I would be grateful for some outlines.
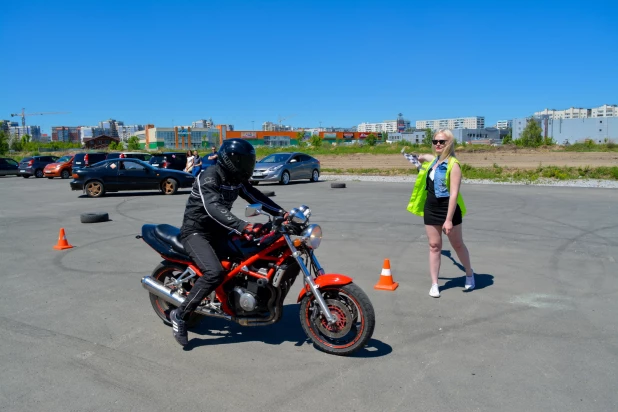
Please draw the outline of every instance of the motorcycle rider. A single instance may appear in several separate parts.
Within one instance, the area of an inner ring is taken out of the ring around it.
[[[217,251],[223,251],[230,233],[250,237],[260,235],[263,225],[258,223],[249,223],[233,215],[230,211],[235,200],[239,196],[251,203],[261,203],[273,216],[283,216],[287,213],[274,202],[250,184],[248,179],[252,176],[256,160],[255,148],[244,139],[228,139],[220,146],[215,165],[205,168],[196,178],[187,202],[180,235],[181,241],[189,255],[202,273],[195,283],[187,297],[180,307],[170,312],[170,318],[173,328],[173,336],[180,345],[184,346],[188,344],[186,321],[202,300],[218,287],[223,282],[224,270],[217,255]]]

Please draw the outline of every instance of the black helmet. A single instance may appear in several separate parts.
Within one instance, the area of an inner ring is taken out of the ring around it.
[[[226,171],[229,178],[235,178],[239,180],[248,180],[252,175],[254,170],[256,159],[256,154],[253,145],[245,140],[236,138],[224,140],[220,147],[218,152],[217,163]]]

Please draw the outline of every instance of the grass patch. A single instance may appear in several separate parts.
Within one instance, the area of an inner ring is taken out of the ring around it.
[[[502,167],[496,164],[490,167],[473,167],[465,163],[461,165],[463,177],[469,179],[485,179],[499,181],[510,181],[531,182],[536,181],[540,178],[546,178],[559,180],[592,179],[618,180],[618,167],[602,167],[592,168],[588,166],[584,167],[578,167],[540,166],[532,170],[527,170]],[[382,176],[397,176],[414,175],[418,173],[415,168],[400,169],[377,169],[373,168],[359,169],[322,168],[322,173],[339,174],[373,175]]]

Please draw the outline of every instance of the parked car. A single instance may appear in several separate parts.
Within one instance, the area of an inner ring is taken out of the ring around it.
[[[34,175],[36,178],[40,178],[44,177],[44,169],[48,164],[56,162],[59,158],[55,156],[33,156],[23,158],[19,163],[19,175],[25,178],[28,178]]]
[[[183,171],[186,166],[187,158],[186,153],[182,152],[166,152],[162,153],[157,153],[152,156],[149,161],[150,165],[154,167],[162,168],[167,169],[171,169]]]
[[[109,159],[85,168],[78,169],[73,175],[75,179],[69,183],[72,190],[84,190],[89,197],[101,197],[107,192],[113,192],[129,190],[146,190],[155,189],[160,190],[167,195],[175,194],[179,188],[188,188],[192,186],[194,178],[191,174],[181,171],[156,168],[145,162],[137,159]]]
[[[269,155],[256,163],[251,181],[254,185],[260,182],[278,182],[286,186],[291,180],[308,179],[313,182],[318,182],[320,174],[320,161],[306,154],[294,152],[296,153],[278,153]]]
[[[74,175],[74,172],[84,167],[87,167],[99,162],[105,160],[107,156],[107,152],[81,152],[74,155],[72,170]]]
[[[68,179],[71,175],[72,171],[73,155],[66,155],[57,160],[56,162],[46,165],[44,169],[44,174],[46,178],[52,179],[55,177],[60,177],[63,179]]]
[[[144,161],[148,162],[149,160],[152,156],[150,153],[134,152],[112,152],[107,155],[106,159],[123,158],[135,158]]]
[[[14,175],[17,176],[19,175],[19,163],[13,159],[9,158],[0,157],[0,176]]]

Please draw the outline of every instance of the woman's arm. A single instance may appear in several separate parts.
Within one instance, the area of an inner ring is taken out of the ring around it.
[[[447,216],[444,224],[443,229],[444,233],[448,235],[453,228],[452,221],[457,205],[457,199],[460,188],[461,180],[461,170],[458,163],[454,163],[451,170],[450,175],[450,179],[449,200]]]
[[[419,161],[422,163],[428,162],[432,162],[435,158],[436,157],[431,154],[422,154],[418,156]]]

